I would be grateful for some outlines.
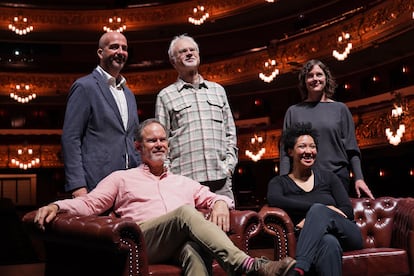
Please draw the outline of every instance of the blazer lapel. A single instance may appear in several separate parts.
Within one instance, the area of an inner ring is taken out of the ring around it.
[[[100,90],[102,94],[108,103],[109,105],[113,110],[123,129],[123,124],[120,112],[113,96],[106,81],[96,69],[92,72],[95,79],[96,79],[96,83]]]
[[[128,118],[127,129],[130,129],[135,123],[133,119],[136,115],[135,115],[137,111],[134,107],[135,105],[130,101],[136,101],[135,97],[130,89],[126,86],[124,86],[124,93],[126,98],[128,110]]]

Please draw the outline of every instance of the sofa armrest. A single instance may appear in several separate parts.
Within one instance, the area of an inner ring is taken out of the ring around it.
[[[400,198],[397,207],[394,219],[394,223],[393,227],[392,236],[391,246],[397,248],[401,248],[406,250],[409,258],[410,267],[410,271],[414,271],[414,198]]]
[[[259,212],[259,216],[263,225],[264,232],[272,237],[273,237],[275,243],[274,246],[274,260],[280,260],[287,256],[295,256],[296,246],[296,238],[295,234],[294,225],[292,221],[286,212],[280,208],[272,207],[264,205]]]
[[[230,230],[228,234],[230,238],[236,246],[248,254],[249,252],[249,243],[252,238],[260,234],[262,230],[262,225],[258,213],[254,211],[250,210],[230,210],[231,225]]]
[[[122,275],[148,275],[148,263],[144,241],[140,228],[136,223],[129,219],[116,218],[111,216],[77,216],[66,213],[59,213],[52,222],[46,225],[45,231],[40,230],[34,222],[36,211],[33,211],[26,214],[22,220],[26,228],[34,238],[42,240],[45,244],[45,249],[47,252],[47,258],[46,263],[56,264],[52,267],[49,267],[49,271],[55,269],[64,262],[70,267],[78,266],[82,270],[81,263],[91,264],[94,259],[105,264],[105,259],[104,255],[127,256],[127,258],[119,258],[117,266],[108,265],[108,267],[116,267],[120,270],[125,270]],[[55,271],[48,273],[50,275],[59,274]],[[90,258],[87,262],[82,259],[86,257]],[[128,263],[119,263],[121,259]],[[87,251],[90,256],[85,256]],[[67,257],[70,259],[69,265]]]

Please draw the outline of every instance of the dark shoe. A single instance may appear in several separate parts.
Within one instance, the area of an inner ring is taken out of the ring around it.
[[[253,266],[253,271],[250,273],[247,274],[249,275],[274,276],[286,276],[286,274],[289,270],[290,268],[294,267],[294,266],[296,262],[293,258],[289,257],[287,257],[279,261],[271,261],[265,258],[255,258],[255,260]]]

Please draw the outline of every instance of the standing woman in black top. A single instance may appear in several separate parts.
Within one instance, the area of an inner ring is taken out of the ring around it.
[[[269,183],[267,196],[269,205],[284,209],[290,216],[299,234],[296,252],[296,265],[294,270],[290,271],[288,275],[304,275],[309,271],[314,271],[319,275],[333,275],[338,276],[342,275],[342,251],[362,249],[362,238],[360,230],[354,222],[353,209],[349,198],[339,178],[332,172],[313,167],[318,150],[317,141],[317,134],[310,123],[299,123],[285,130],[282,137],[285,153],[290,158],[292,169],[289,174],[274,177]]]

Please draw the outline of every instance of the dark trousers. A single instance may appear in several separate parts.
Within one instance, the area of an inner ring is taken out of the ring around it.
[[[229,176],[228,177],[224,179],[208,181],[200,182],[200,184],[204,185],[209,187],[211,191],[217,194],[226,196],[233,200],[234,200],[234,197],[232,189],[232,178],[233,177]]]
[[[296,266],[308,272],[311,268],[316,271],[317,275],[326,276],[338,276],[342,275],[342,250],[346,251],[351,250],[361,249],[363,244],[361,233],[359,227],[353,222],[322,204],[316,203],[309,210],[306,216],[305,223],[300,233],[296,250]]]

